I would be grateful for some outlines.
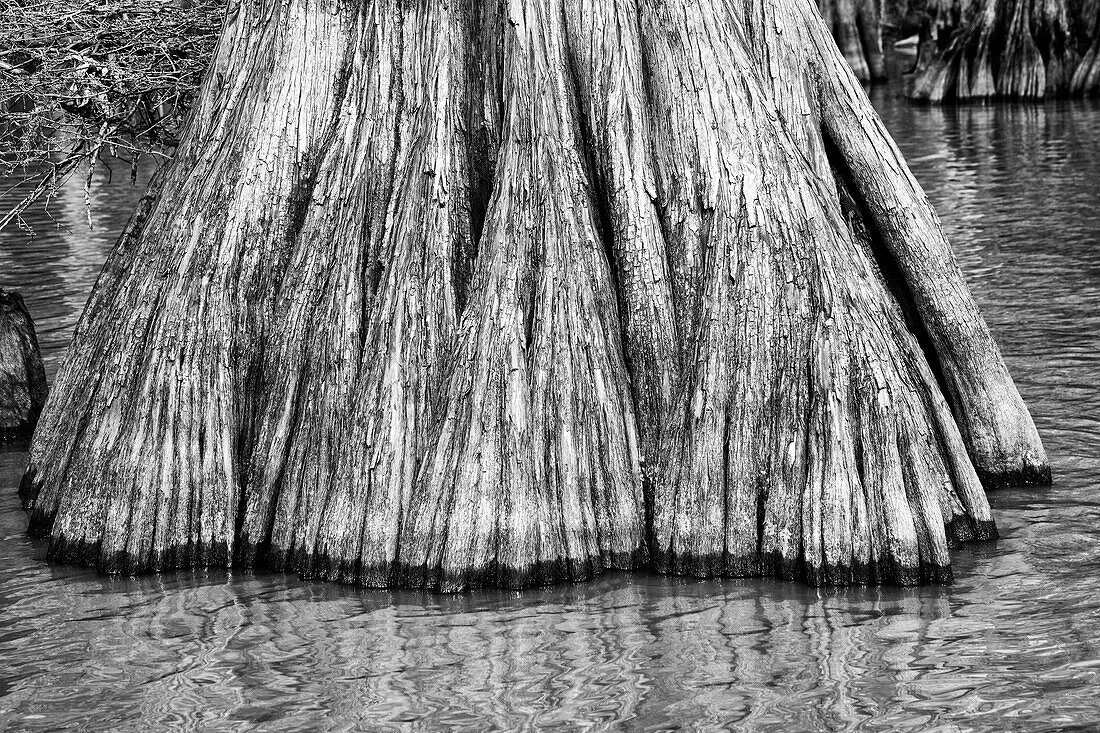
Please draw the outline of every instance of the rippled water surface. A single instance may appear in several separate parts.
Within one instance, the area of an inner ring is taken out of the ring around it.
[[[641,574],[611,575],[594,583],[519,593],[480,593],[455,597],[368,591],[305,583],[284,575],[175,574],[137,579],[109,579],[43,562],[43,548],[24,536],[25,519],[14,494],[26,454],[0,452],[0,730],[152,730],[187,726],[207,730],[340,730],[572,728],[805,730],[1100,730],[1100,224],[1100,103],[931,109],[908,106],[878,89],[875,101],[939,212],[1046,443],[1056,478],[1051,488],[1002,490],[991,496],[1003,539],[955,552],[956,583],[948,588],[818,590],[776,581],[685,582]],[[36,216],[36,238],[0,233],[0,286],[22,289],[36,318],[52,374],[102,260],[141,190],[97,181],[90,190],[94,231],[88,229],[81,185],[64,190],[51,209],[68,234]]]

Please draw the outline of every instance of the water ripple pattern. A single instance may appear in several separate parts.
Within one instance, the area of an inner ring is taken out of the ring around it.
[[[689,582],[639,573],[611,575],[593,583],[520,593],[486,592],[450,597],[408,592],[357,591],[274,575],[198,573],[116,580],[44,563],[42,544],[30,542],[14,492],[26,455],[14,450],[0,456],[0,730],[136,731],[669,730],[1039,731],[1100,730],[1100,450],[1100,102],[938,109],[909,107],[882,89],[875,101],[939,212],[1050,452],[1056,482],[1050,489],[1005,489],[991,496],[1003,539],[955,552],[956,583],[946,588],[817,590],[778,581]],[[89,231],[82,183],[65,188],[52,205],[53,218],[34,217],[35,238],[16,231],[0,234],[0,287],[22,289],[37,320],[50,371],[53,375],[93,279],[142,189],[96,179],[89,189],[93,229]]]

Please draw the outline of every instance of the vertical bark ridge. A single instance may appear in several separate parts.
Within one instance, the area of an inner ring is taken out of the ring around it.
[[[734,31],[721,16],[708,23],[696,2],[675,8],[645,2],[642,9],[643,40],[651,72],[651,101],[657,126],[653,139],[664,141],[657,149],[662,201],[674,271],[684,273],[677,294],[679,311],[692,314],[690,326],[681,330],[690,356],[674,410],[662,434],[661,463],[655,488],[654,553],[658,570],[705,575],[724,573],[753,573],[760,489],[758,461],[764,453],[745,449],[748,436],[765,439],[770,429],[761,415],[773,377],[772,350],[752,348],[771,339],[779,319],[775,252],[767,222],[755,208],[760,191],[761,153],[754,137],[753,120],[734,109],[753,110],[763,100],[753,97],[752,79],[725,78],[719,70],[736,67],[736,39],[729,37]],[[749,552],[729,555],[730,543],[754,545]],[[802,340],[797,334],[783,345],[796,345]],[[678,120],[680,127],[661,126]]]
[[[565,6],[569,43],[582,113],[591,138],[585,142],[593,147],[598,189],[607,206],[623,320],[623,331],[640,431],[644,466],[655,466],[659,427],[667,411],[678,372],[678,343],[665,244],[656,209],[656,186],[648,105],[646,99],[636,5],[632,0],[613,0],[597,3],[572,0]]]
[[[824,138],[825,145],[803,145],[808,149],[833,150],[835,155],[813,155],[820,178],[831,178],[834,167],[854,198],[877,255],[887,259],[900,275],[896,298],[911,305],[932,350],[929,357],[939,372],[975,468],[989,486],[1009,482],[1049,482],[1049,469],[1042,443],[964,278],[936,214],[864,93],[812,10],[801,4],[761,2],[752,3],[746,21],[754,30],[754,49],[767,48],[769,56],[764,62],[758,50],[754,55],[778,100],[806,94],[814,114],[798,115],[799,104],[788,101],[782,120],[795,139]],[[784,74],[768,74],[777,67],[791,70]]]
[[[811,28],[806,24],[790,24],[783,13],[777,10],[775,0],[749,0],[743,3],[723,2],[720,6],[729,22],[739,22],[744,31],[749,55],[789,137],[820,178],[827,179],[831,176],[831,166],[821,133],[821,106],[819,98],[819,80],[804,56],[804,50],[811,42]]]
[[[436,440],[422,467],[401,539],[402,583],[454,590],[486,584],[515,587],[564,579],[580,580],[609,567],[633,567],[644,559],[643,510],[635,419],[618,333],[619,322],[609,268],[596,230],[595,205],[580,148],[578,110],[566,72],[563,9],[560,0],[525,3],[511,1],[499,32],[505,33],[501,149],[470,299],[464,316]]]
[[[457,314],[455,273],[468,269],[462,260],[470,250],[468,138],[464,127],[469,100],[463,83],[467,40],[460,8],[422,1],[404,8],[402,148],[381,251],[388,264],[373,309],[349,433],[323,506],[315,515],[319,530],[312,542],[310,575],[376,586],[390,585],[401,524],[420,460],[425,448],[446,360],[453,353]]]
[[[695,355],[662,442],[663,464],[656,490],[654,561],[660,570],[698,575],[802,575],[811,583],[946,581],[950,576],[944,506],[960,506],[922,392],[921,352],[870,257],[843,220],[834,188],[817,175],[815,160],[799,154],[766,90],[751,76],[724,78],[719,70],[752,66],[736,13],[703,13],[695,2],[675,9],[650,3],[643,8],[643,40],[655,71],[654,116],[683,122],[657,159],[670,180],[695,182],[694,189],[666,188],[661,195],[683,197],[664,211],[691,210],[691,196],[699,197],[704,310],[689,338]]]
[[[377,338],[378,321],[392,318],[392,304],[384,300],[386,276],[400,259],[385,239],[402,139],[402,18],[394,2],[377,1],[363,4],[356,13],[355,43],[343,83],[347,89],[338,112],[339,134],[327,150],[296,240],[290,266],[278,288],[279,329],[270,334],[260,398],[265,402],[245,495],[239,563],[247,566],[264,563],[276,568],[303,570],[310,564],[328,492],[343,457],[362,440],[355,417],[363,376],[375,362],[384,360],[387,348]],[[366,406],[373,411],[380,403],[376,398]],[[335,524],[348,518],[343,515],[329,518]],[[420,202],[412,191],[408,198]]]
[[[51,557],[123,571],[179,566],[227,564],[232,553],[239,486],[237,445],[244,408],[240,388],[252,332],[264,328],[273,283],[285,263],[299,185],[318,163],[310,148],[324,138],[333,120],[334,88],[331,81],[344,60],[348,27],[325,17],[333,10],[305,2],[276,8],[258,33],[249,28],[263,8],[244,5],[228,29],[188,136],[175,163],[161,176],[159,200],[138,228],[130,230],[105,267],[78,327],[76,342],[58,377],[58,392],[32,450],[32,470],[42,489],[32,515],[32,533],[52,532]]]

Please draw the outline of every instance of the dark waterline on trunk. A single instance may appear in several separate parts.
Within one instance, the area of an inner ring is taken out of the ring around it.
[[[1100,102],[938,109],[907,106],[892,87],[874,89],[877,107],[938,212],[1049,452],[1056,482],[1051,488],[1005,489],[990,495],[1002,540],[954,552],[955,584],[947,588],[814,590],[797,583],[766,581],[691,582],[640,574],[615,574],[592,583],[519,593],[483,592],[449,598],[412,592],[378,592],[299,582],[294,576],[204,573],[115,580],[43,563],[44,546],[30,541],[15,492],[26,454],[0,454],[0,729],[51,730],[70,725],[107,730],[213,725],[223,729],[315,730],[325,709],[330,727],[516,728],[622,724],[625,728],[740,725],[762,730],[833,729],[863,724],[867,730],[926,730],[940,725],[992,731],[1100,725],[1100,638],[1100,504],[1095,495],[1100,472],[1100,154]],[[0,287],[21,290],[34,317],[51,380],[88,290],[142,189],[97,181],[91,189],[95,230],[89,233],[80,183],[60,193],[50,210],[72,233],[65,236],[44,215],[33,218],[34,240],[16,231],[0,233]]]

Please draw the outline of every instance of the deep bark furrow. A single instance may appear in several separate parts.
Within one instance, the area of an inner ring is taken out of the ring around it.
[[[298,185],[319,162],[309,154],[333,122],[333,78],[344,61],[350,29],[339,14],[331,17],[310,5],[279,7],[265,20],[262,33],[243,34],[254,20],[245,6],[227,34],[212,71],[218,83],[208,84],[179,157],[161,177],[158,201],[140,229],[112,255],[87,307],[78,342],[59,375],[60,392],[52,404],[36,451],[71,455],[44,465],[32,455],[32,467],[47,493],[36,507],[33,530],[49,531],[54,506],[60,523],[52,522],[53,557],[131,571],[167,565],[225,564],[232,548],[239,483],[236,444],[242,410],[238,388],[242,382],[234,347],[263,328],[271,293],[285,263]],[[73,445],[67,422],[78,415],[99,427]],[[43,475],[59,465],[80,469],[62,476]]]
[[[501,150],[469,302],[464,314],[437,440],[427,453],[399,548],[405,583],[454,590],[485,584],[514,587],[561,578],[579,580],[608,567],[632,567],[644,558],[643,510],[635,419],[618,335],[619,321],[608,268],[596,229],[595,207],[581,154],[579,111],[567,79],[561,2],[510,3],[506,15]]]
[[[623,310],[623,330],[632,379],[634,402],[638,413],[643,457],[647,466],[655,466],[659,424],[663,422],[679,372],[674,306],[663,237],[656,209],[656,187],[649,115],[644,88],[640,40],[633,1],[620,0],[598,3],[570,0],[566,5],[570,53],[575,60],[579,102],[595,152],[596,174],[608,207],[619,291]]]

